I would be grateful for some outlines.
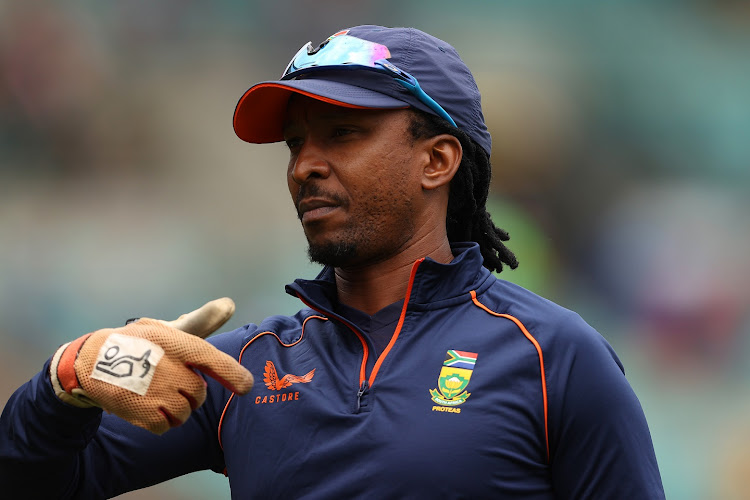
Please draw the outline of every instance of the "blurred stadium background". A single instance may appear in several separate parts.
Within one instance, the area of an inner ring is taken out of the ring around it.
[[[237,99],[252,82],[277,78],[290,57],[307,40],[318,43],[337,30],[359,24],[415,26],[453,43],[476,74],[494,143],[491,211],[498,225],[509,230],[522,266],[501,275],[579,312],[615,346],[648,417],[668,499],[750,498],[743,481],[750,470],[750,202],[750,3],[740,0],[531,1],[429,1],[245,0],[84,1],[0,0],[0,405],[40,367],[58,344],[96,328],[117,325],[135,315],[171,318],[217,296],[233,296],[239,308],[228,329],[300,306],[283,293],[283,285],[298,276],[314,277],[317,267],[307,263],[303,236],[286,193],[283,145],[250,146],[235,138],[230,122]],[[225,477],[204,471],[120,498],[229,498]]]

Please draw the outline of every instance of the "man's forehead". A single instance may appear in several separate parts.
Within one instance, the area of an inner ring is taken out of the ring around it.
[[[322,122],[346,118],[356,118],[361,119],[394,111],[390,110],[363,108],[355,108],[333,104],[299,94],[295,94],[290,97],[287,105],[284,117],[283,126],[285,129],[299,122],[305,122],[318,121]]]

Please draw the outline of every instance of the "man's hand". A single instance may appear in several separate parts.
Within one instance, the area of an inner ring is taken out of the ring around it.
[[[50,377],[56,393],[61,400],[79,407],[98,406],[156,434],[160,434],[185,422],[191,413],[206,400],[206,384],[198,371],[214,378],[231,391],[244,396],[253,386],[253,376],[234,359],[203,340],[227,321],[234,312],[234,302],[228,298],[214,300],[172,322],[143,318],[119,328],[98,330],[61,347],[54,355],[50,368]]]

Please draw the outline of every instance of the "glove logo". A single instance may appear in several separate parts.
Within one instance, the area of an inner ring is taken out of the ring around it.
[[[98,380],[123,388],[141,395],[145,395],[153,377],[156,366],[164,354],[163,348],[145,339],[113,333],[105,341],[100,349],[90,378]]]
[[[134,365],[143,370],[139,377],[143,378],[148,373],[151,368],[151,364],[148,358],[151,353],[151,349],[147,350],[144,354],[137,358],[133,355],[125,354],[117,356],[120,350],[119,346],[111,346],[104,355],[106,361],[100,361],[96,363],[95,370],[99,370],[115,377],[127,377],[133,375]]]

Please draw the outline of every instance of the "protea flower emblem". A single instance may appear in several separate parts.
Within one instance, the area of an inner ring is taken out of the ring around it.
[[[451,374],[450,376],[439,378],[439,388],[442,393],[447,399],[451,399],[463,391],[469,383],[469,379],[465,379],[457,374]]]

